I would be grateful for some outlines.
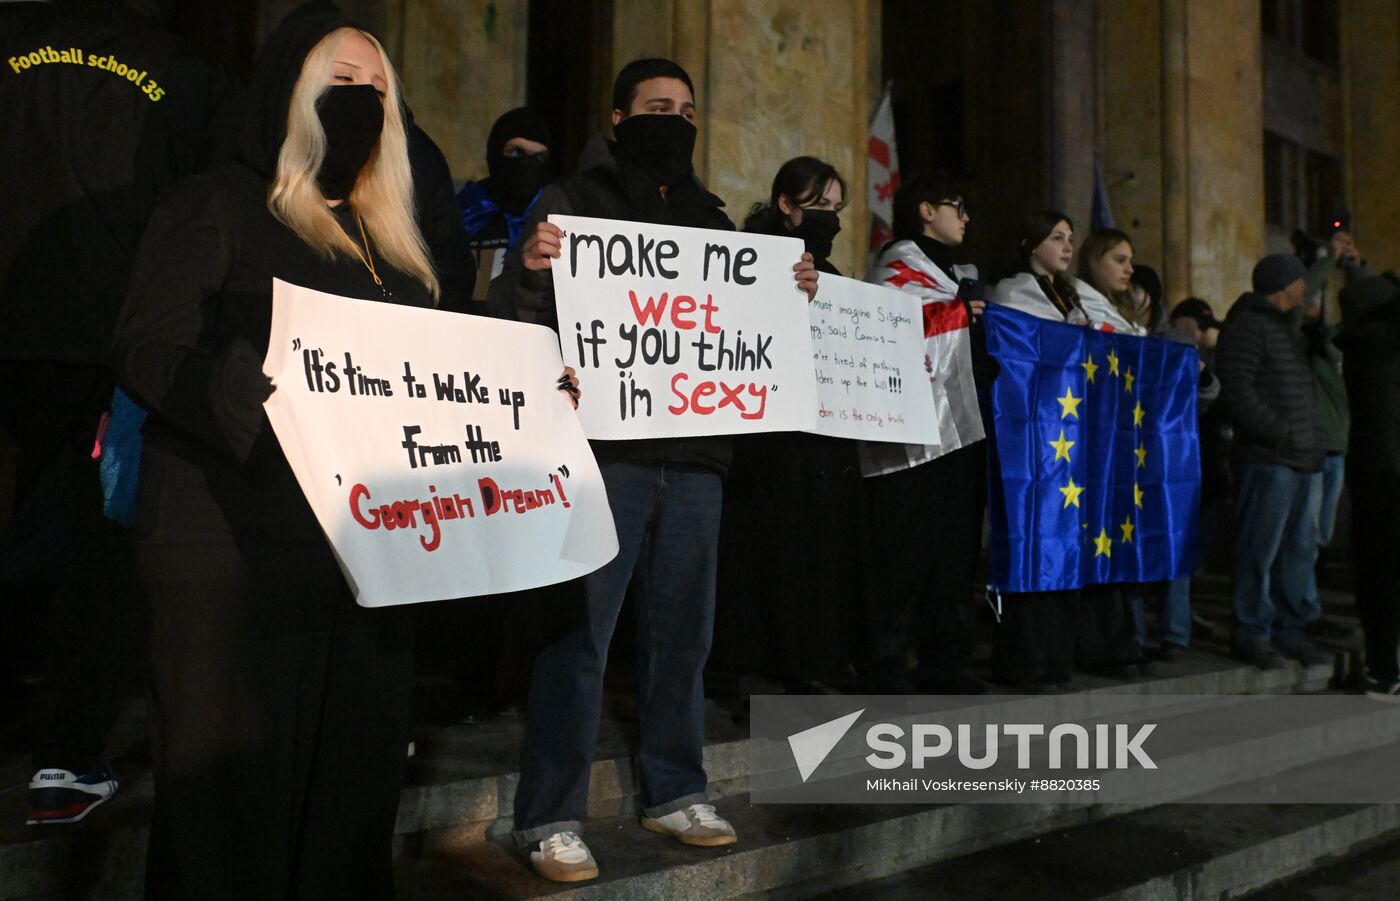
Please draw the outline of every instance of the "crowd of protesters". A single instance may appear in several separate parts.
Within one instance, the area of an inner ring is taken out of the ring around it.
[[[1,565],[8,616],[51,610],[35,641],[47,673],[28,800],[32,824],[77,822],[118,789],[101,747],[132,650],[121,624],[143,620],[155,789],[146,883],[148,897],[391,897],[390,845],[412,722],[414,618],[433,611],[357,608],[261,409],[276,387],[263,373],[274,276],[342,296],[557,324],[551,263],[561,251],[554,213],[732,231],[724,203],[696,178],[692,158],[702,106],[687,71],[668,59],[638,59],[616,74],[610,139],[598,134],[569,176],[552,178],[549,125],[527,108],[504,113],[486,139],[487,179],[455,190],[443,155],[414,121],[390,62],[376,37],[324,7],[294,12],[266,43],[249,84],[237,90],[152,26],[110,11],[74,15],[34,2],[0,4],[5,57],[41,47],[102,47],[163,84],[163,102],[102,67],[70,66],[0,80],[0,99],[27,126],[0,138],[0,170],[14,207],[0,227],[0,414],[17,476]],[[707,665],[773,691],[968,694],[1065,690],[1075,670],[1120,677],[1144,676],[1183,653],[1194,633],[1190,578],[1004,596],[992,633],[990,670],[976,668],[989,440],[955,422],[938,447],[861,443],[803,434],[593,442],[619,536],[619,556],[579,582],[535,596],[530,631],[499,607],[474,630],[489,671],[518,675],[488,689],[494,703],[525,702],[526,734],[514,810],[515,836],[540,876],[565,882],[595,878],[598,865],[581,837],[610,650],[627,599],[633,621],[643,826],[693,846],[733,844],[737,832],[710,804],[703,758]],[[1077,240],[1071,217],[1051,209],[1027,212],[1005,254],[1016,263],[991,287],[978,277],[999,265],[962,252],[976,200],[953,177],[928,173],[905,179],[894,200],[893,241],[878,250],[866,279],[966,314],[972,336],[966,393],[974,410],[998,374],[980,324],[988,303],[1074,326],[1189,343],[1199,352],[1200,558],[1221,538],[1222,507],[1233,501],[1233,653],[1261,669],[1329,661],[1311,640],[1339,627],[1321,614],[1316,561],[1333,536],[1344,485],[1348,486],[1369,693],[1400,699],[1400,525],[1400,280],[1371,272],[1342,228],[1306,262],[1295,253],[1264,256],[1222,323],[1223,298],[1168,301],[1160,276],[1135,258],[1131,235],[1106,227]],[[829,163],[804,155],[785,162],[742,228],[804,242],[792,278],[809,298],[819,294],[849,197],[846,179]],[[123,396],[146,418],[133,525],[125,531],[105,518],[98,446]],[[101,132],[102,153],[63,137],[83,130]],[[1326,288],[1339,267],[1339,315],[1328,315]]]

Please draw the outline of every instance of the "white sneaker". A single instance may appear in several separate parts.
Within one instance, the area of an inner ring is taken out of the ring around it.
[[[732,844],[737,841],[736,833],[731,824],[717,814],[714,805],[706,803],[697,803],[658,818],[644,817],[641,825],[650,831],[671,835],[685,844],[706,847]]]
[[[567,831],[553,834],[540,841],[538,850],[531,851],[530,856],[531,863],[536,873],[546,879],[558,882],[574,882],[596,878],[599,873],[596,863],[588,847],[576,833]]]

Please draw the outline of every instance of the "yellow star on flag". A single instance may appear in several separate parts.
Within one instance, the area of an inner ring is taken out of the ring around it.
[[[1141,426],[1143,423],[1145,412],[1139,400],[1135,405],[1133,412],[1135,426]]]
[[[1095,557],[1102,556],[1111,557],[1111,539],[1108,534],[1106,529],[1101,529],[1100,535],[1094,539],[1096,547]]]
[[[1067,509],[1071,505],[1078,507],[1080,506],[1080,496],[1086,487],[1075,485],[1071,476],[1067,486],[1061,487],[1059,489],[1065,498],[1063,509]]]
[[[1111,349],[1107,356],[1110,367],[1110,375],[1119,375],[1119,359],[1114,351]]]
[[[1130,367],[1127,371],[1125,378],[1125,391],[1132,394],[1134,378]]]
[[[1069,451],[1077,442],[1066,440],[1063,428],[1057,441],[1048,442],[1056,451],[1056,455],[1053,461],[1059,461],[1062,457],[1067,462],[1071,462]]]
[[[1065,396],[1061,398],[1057,398],[1058,403],[1062,406],[1062,419],[1068,416],[1073,416],[1078,419],[1077,407],[1082,402],[1082,398],[1077,398],[1073,396],[1071,388],[1067,386]]]
[[[1145,495],[1138,484],[1134,483],[1134,502],[1136,507],[1141,508],[1143,507],[1143,500]]]
[[[1137,468],[1144,468],[1147,455],[1147,451],[1144,444],[1142,444],[1134,451],[1137,458]]]
[[[1122,543],[1131,543],[1133,539],[1134,526],[1130,517],[1126,517],[1124,523],[1119,526],[1122,531]]]
[[[1086,373],[1087,382],[1093,384],[1095,380],[1095,374],[1100,367],[1095,363],[1090,355],[1084,363],[1080,364]]]

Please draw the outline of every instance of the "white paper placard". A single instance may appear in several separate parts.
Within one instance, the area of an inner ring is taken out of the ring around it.
[[[885,287],[838,276],[822,275],[818,295],[810,306],[811,330],[818,397],[818,425],[812,432],[833,437],[910,444],[937,444],[939,432],[925,361],[920,298]]]
[[[556,389],[562,368],[554,333],[539,326],[339,297],[275,281],[273,320],[265,369],[277,388],[264,406],[285,454],[361,605],[372,607],[514,591],[568,580],[596,570],[614,557],[619,547],[600,472],[567,396]]]
[[[586,397],[579,411],[587,435],[593,439],[657,438],[808,429],[815,425],[816,397],[805,296],[796,285],[792,268],[804,253],[801,241],[790,238],[556,215],[548,219],[564,231],[561,257],[551,263],[563,358],[577,369]]]

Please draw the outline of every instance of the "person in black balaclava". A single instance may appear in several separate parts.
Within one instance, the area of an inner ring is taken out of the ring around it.
[[[723,478],[732,457],[729,437],[711,437],[593,442],[615,521],[621,551],[611,563],[580,580],[583,598],[571,597],[537,611],[537,621],[547,630],[531,678],[523,765],[514,808],[515,840],[529,848],[532,865],[543,877],[568,882],[597,877],[597,865],[578,833],[587,808],[588,784],[603,700],[603,670],[623,598],[630,594],[639,621],[648,624],[638,641],[638,694],[644,827],[696,846],[733,844],[736,833],[707,800],[703,761],[704,725],[703,670],[711,641]],[[522,242],[508,254],[502,275],[492,283],[491,298],[527,321],[556,323],[551,261],[559,257],[562,232],[546,220],[553,213],[731,231],[720,199],[700,186],[690,162],[696,139],[694,88],[685,70],[669,59],[643,59],[625,65],[614,83],[613,143],[596,142],[581,162],[581,172],[545,188],[533,206]],[[808,253],[794,267],[794,278],[809,297],[815,295],[817,274]]]
[[[506,250],[515,245],[522,234],[531,205],[550,178],[550,146],[552,142],[548,126],[539,114],[525,107],[511,109],[497,119],[490,130],[487,142],[488,177],[480,181],[468,182],[456,196],[476,263],[478,279],[474,297],[485,300],[489,279],[499,274]]]
[[[275,387],[261,370],[269,336],[274,278],[345,298],[428,307],[440,291],[413,212],[406,116],[395,75],[378,41],[337,14],[301,15],[286,20],[269,39],[254,69],[234,162],[182,183],[156,208],[136,256],[130,293],[118,326],[114,365],[119,385],[149,410],[136,519],[138,568],[151,606],[148,641],[155,792],[145,881],[148,898],[308,898],[379,899],[393,897],[391,846],[410,726],[413,616],[403,608],[359,608],[261,407]]]
[[[739,674],[741,696],[777,688],[796,693],[827,690],[845,680],[855,649],[849,638],[859,632],[851,600],[859,596],[861,496],[861,478],[855,442],[794,431],[736,436],[733,467],[726,479],[713,666]],[[834,166],[813,157],[804,156],[787,161],[776,174],[768,203],[757,206],[745,222],[745,231],[801,238],[820,272],[840,275],[829,259],[848,189]],[[794,521],[808,524],[798,535],[782,525]]]

